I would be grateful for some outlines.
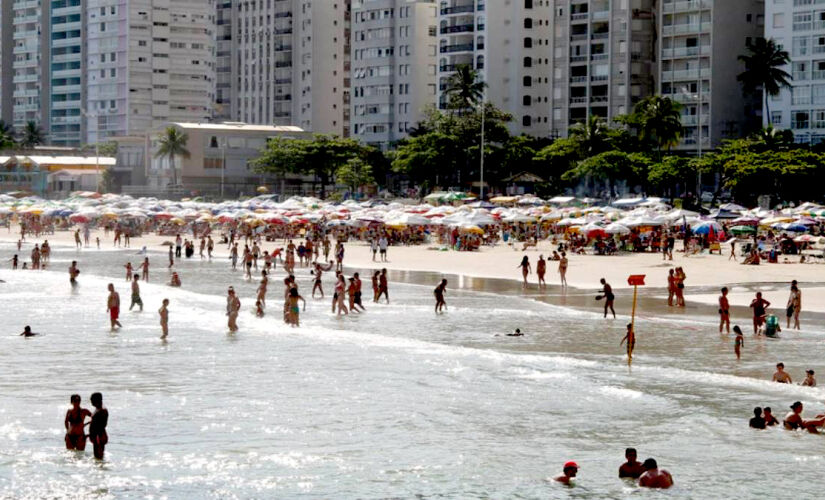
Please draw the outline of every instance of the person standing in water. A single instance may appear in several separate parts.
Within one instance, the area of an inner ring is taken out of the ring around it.
[[[107,409],[103,407],[102,398],[102,393],[96,392],[91,395],[90,400],[92,404],[95,408],[95,412],[91,415],[91,421],[89,425],[89,432],[88,437],[93,446],[94,455],[96,459],[101,460],[104,458],[105,447],[108,442],[108,436],[106,430],[109,415]]]
[[[620,342],[620,346],[627,342],[627,352],[629,359],[632,355],[633,351],[635,347],[635,332],[632,324],[628,323],[627,326],[627,330],[626,334]]]
[[[735,325],[733,329],[735,334],[736,334],[734,342],[734,347],[735,353],[737,360],[741,360],[741,349],[744,345],[744,337],[742,332],[738,325]]]
[[[546,262],[542,255],[540,254],[537,262],[537,266],[536,270],[538,279],[538,284],[540,288],[546,287],[545,277],[546,269]]]
[[[523,284],[522,288],[525,289],[528,287],[527,277],[532,271],[528,256],[524,255],[520,264],[516,268],[521,268],[522,272],[523,280]]]
[[[162,306],[158,311],[160,318],[160,324],[162,331],[161,339],[164,340],[168,337],[168,312],[169,299],[164,298],[162,302]]]
[[[380,299],[382,295],[386,298],[387,305],[390,301],[388,294],[388,288],[387,269],[383,268],[379,277],[379,285],[378,296],[376,301],[377,303]]]
[[[139,309],[142,313],[143,305],[142,300],[140,296],[140,291],[138,282],[139,278],[139,274],[134,274],[131,285],[131,303],[129,309],[130,312],[134,306],[139,305]]]
[[[562,251],[560,260],[559,261],[558,271],[560,275],[561,286],[566,287],[567,285],[566,274],[569,262],[566,256],[566,252]]]
[[[446,289],[447,283],[448,283],[446,279],[442,279],[440,283],[434,290],[434,295],[436,300],[435,309],[435,313],[441,313],[442,309],[446,309],[446,302],[444,296]]]
[[[80,406],[81,402],[81,398],[77,393],[70,396],[70,402],[72,406],[66,413],[64,423],[66,433],[64,438],[67,450],[76,450],[81,451],[85,450],[86,442],[86,436],[84,426],[86,417],[92,417],[92,413],[88,410]]]
[[[261,271],[262,278],[260,282],[259,286],[257,290],[256,305],[259,301],[263,309],[265,306],[266,295],[268,283],[268,279],[266,269]]]
[[[770,302],[762,298],[762,293],[757,291],[756,297],[751,303],[749,307],[753,309],[753,320],[754,334],[759,335],[759,329],[765,321],[766,315],[766,308],[770,306]]]
[[[149,276],[149,266],[150,266],[148,257],[145,257],[144,261],[138,268],[140,271],[142,268],[142,279],[146,282],[148,282]]]
[[[120,298],[118,292],[115,291],[114,286],[111,282],[108,286],[109,294],[107,300],[107,310],[110,316],[111,330],[114,331],[116,326],[121,329],[122,325],[118,321],[119,316]]]
[[[730,314],[729,307],[730,309],[729,301],[727,297],[728,291],[728,287],[723,287],[721,290],[721,295],[718,300],[719,306],[720,323],[719,328],[719,332],[722,333],[723,327],[726,328],[726,333],[730,334]]]
[[[69,273],[70,283],[73,287],[77,285],[76,277],[81,273],[77,267],[77,262],[73,260],[68,270]]]
[[[346,283],[343,274],[338,274],[337,281],[335,286],[335,290],[333,306],[333,310],[337,309],[337,315],[340,316],[342,312],[348,316],[349,312],[344,302],[346,290]]]
[[[799,290],[797,280],[793,280],[791,284],[789,297],[786,308],[787,316],[787,328],[790,328],[791,317],[794,321],[793,328],[799,330],[800,328],[799,315],[801,311],[801,291]]]
[[[298,292],[298,288],[290,288],[288,299],[288,323],[295,327],[300,327],[300,308],[298,305],[298,301],[304,302],[303,303],[304,312],[306,307],[306,302],[302,296]]]
[[[571,486],[572,485],[571,481],[576,477],[579,466],[573,461],[569,461],[563,465],[563,474],[555,478],[555,481],[561,483],[565,485]]]
[[[236,322],[241,305],[240,301],[235,292],[233,287],[229,287],[227,299],[227,307],[228,325],[229,331],[233,333],[238,331],[238,327]]]
[[[600,283],[602,284],[603,288],[601,292],[605,301],[604,308],[604,315],[605,319],[607,316],[608,308],[612,313],[615,320],[616,314],[614,308],[614,301],[615,297],[612,291],[612,287],[608,284],[604,278],[601,278]]]

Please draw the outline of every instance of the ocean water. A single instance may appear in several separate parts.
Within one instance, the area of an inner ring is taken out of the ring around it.
[[[267,318],[253,317],[255,281],[249,283],[222,258],[205,263],[196,258],[178,263],[184,287],[169,289],[165,253],[153,253],[150,283],[141,283],[145,312],[128,312],[129,288],[122,265],[143,260],[134,251],[55,249],[48,271],[12,271],[2,262],[0,290],[0,436],[0,498],[690,498],[819,497],[825,456],[823,437],[781,430],[753,431],[746,426],[752,407],[770,405],[780,420],[793,400],[803,400],[807,416],[823,412],[824,390],[770,383],[774,363],[782,360],[796,379],[809,367],[825,374],[821,348],[825,333],[816,329],[785,333],[783,340],[756,339],[747,334],[742,362],[735,362],[731,338],[718,335],[714,317],[660,318],[641,311],[634,365],[629,369],[619,344],[627,319],[603,320],[600,315],[540,302],[519,294],[498,295],[480,291],[448,289],[448,313],[433,314],[432,284],[390,282],[391,305],[366,303],[367,314],[337,318],[330,313],[331,272],[325,276],[326,300],[311,300],[311,277],[305,268],[297,276],[308,305],[300,328],[290,328],[281,322],[283,272],[280,265],[270,282]],[[64,449],[62,425],[70,394],[81,393],[85,407],[93,391],[101,391],[111,416],[106,461]],[[637,447],[641,459],[653,457],[674,475],[676,486],[668,492],[643,491],[615,477],[626,446]],[[243,304],[238,334],[227,334],[224,295],[228,284],[238,289]],[[123,330],[109,333],[105,284],[113,282],[121,294]],[[550,481],[568,459],[581,466],[575,487],[567,488]],[[163,297],[171,299],[169,342],[160,342],[157,310]],[[70,288],[66,268],[76,258],[81,270],[79,287]],[[27,339],[17,336],[26,323],[43,336]],[[500,336],[518,327],[528,334],[522,338]],[[9,258],[14,250],[0,244],[0,257]]]

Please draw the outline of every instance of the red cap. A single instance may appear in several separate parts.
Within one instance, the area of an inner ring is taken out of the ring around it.
[[[563,469],[574,468],[578,469],[579,467],[576,462],[572,461],[570,461],[565,463]]]

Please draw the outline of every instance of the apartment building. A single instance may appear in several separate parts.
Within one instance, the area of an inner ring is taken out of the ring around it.
[[[48,118],[45,125],[49,144],[56,146],[78,146],[85,142],[82,112],[84,108],[84,86],[86,77],[84,56],[85,52],[83,17],[83,2],[79,0],[50,0],[44,7],[48,13],[44,24],[48,23],[50,33],[48,37],[47,62],[49,89],[47,106]]]
[[[792,130],[797,141],[807,143],[816,144],[825,140],[825,3],[820,0],[789,0],[782,3],[770,0],[766,4],[766,18],[765,37],[783,46],[790,53],[791,63],[785,70],[792,75],[792,88],[782,90],[778,96],[769,98],[768,104],[769,110],[765,110],[763,124],[768,125],[768,116],[774,127]]]
[[[232,92],[233,28],[232,19],[233,9],[231,0],[216,0],[216,81],[214,113],[213,117],[215,121],[229,121],[232,117]]]
[[[13,75],[12,66],[14,42],[13,33],[13,15],[12,2],[4,2],[0,1],[0,119],[7,124],[11,125],[13,117],[12,112]]]
[[[434,0],[357,0],[353,6],[352,67],[352,135],[365,143],[386,149],[394,142],[406,137],[409,130],[423,119],[425,110],[436,104],[437,44],[438,7]]]
[[[585,121],[591,116],[599,116],[610,122],[617,116],[629,113],[638,100],[655,92],[655,47],[656,31],[655,0],[556,0],[552,15],[552,86],[550,130],[553,137],[567,136],[570,126]]]
[[[215,29],[216,7],[214,0],[86,0],[87,44],[87,143],[101,142],[116,136],[138,135],[172,121],[209,121],[214,111],[216,74],[215,53]]]
[[[12,4],[13,59],[11,64],[12,76],[12,122],[15,129],[19,131],[31,120],[41,126],[47,122],[50,83],[49,79],[48,50],[49,16],[43,14],[48,12],[48,4],[44,7],[39,0],[15,0]]]
[[[550,119],[551,75],[553,2],[548,0],[442,0],[439,9],[439,57],[437,77],[437,100],[439,108],[446,109],[449,100],[447,92],[449,79],[460,65],[471,65],[486,83],[486,100],[515,116],[510,130],[517,135],[522,133],[541,137],[550,135],[551,126]]]
[[[293,125],[315,133],[330,134],[350,137],[351,13],[351,0],[300,1],[300,8],[296,5],[294,16],[295,32],[293,56]]]
[[[746,53],[748,44],[764,34],[765,4],[764,0],[661,0],[659,11],[659,51],[660,61],[657,81],[659,93],[682,103],[682,122],[685,131],[682,143],[675,149],[699,153],[718,146],[723,139],[739,137],[758,127],[761,121],[760,97],[744,95],[736,76],[745,69],[737,57]],[[806,0],[788,0],[787,5],[796,4]],[[776,0],[769,0],[767,5],[776,4]]]

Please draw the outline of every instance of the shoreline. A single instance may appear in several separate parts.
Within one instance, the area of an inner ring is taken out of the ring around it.
[[[803,326],[825,319],[825,265],[809,264],[767,264],[760,266],[742,266],[729,261],[727,255],[699,255],[686,258],[677,252],[673,261],[662,261],[660,254],[626,254],[615,256],[571,255],[568,273],[569,286],[564,288],[559,285],[555,261],[547,262],[547,287],[539,290],[534,273],[528,277],[529,287],[522,290],[519,273],[515,266],[523,255],[529,256],[533,265],[540,254],[552,254],[551,242],[542,241],[538,247],[519,252],[504,244],[477,252],[438,251],[432,245],[406,246],[391,246],[388,251],[389,262],[373,261],[369,246],[364,242],[347,243],[344,263],[345,273],[386,268],[391,282],[401,282],[434,287],[442,277],[449,280],[448,288],[521,297],[559,306],[602,314],[602,303],[594,300],[599,278],[603,275],[613,287],[617,297],[617,317],[630,316],[630,288],[625,279],[631,274],[646,274],[646,286],[639,288],[638,316],[663,316],[688,319],[693,315],[716,317],[718,290],[724,285],[730,289],[732,324],[750,325],[749,301],[759,289],[772,304],[770,311],[782,321],[784,317],[784,306],[790,279],[797,279],[803,292],[803,311],[801,317]],[[657,285],[664,281],[668,269],[676,265],[684,267],[688,277],[685,292],[687,307],[681,308],[666,306],[667,289]],[[52,246],[74,247],[73,231],[58,231],[51,235],[42,235],[35,240],[28,238],[21,252],[21,260],[26,261],[33,241],[41,242],[47,238]],[[149,234],[133,239],[129,250],[136,251],[146,246],[148,252],[158,256],[165,253],[162,243],[175,238]],[[95,238],[101,236],[101,251],[124,250],[128,248],[112,246],[108,238],[104,240],[102,230],[91,232],[92,245],[81,250],[81,255],[89,250],[96,251]],[[0,231],[0,241],[13,244],[20,238],[18,233]],[[212,255],[216,258],[228,258],[228,249],[217,241]],[[284,246],[280,242],[263,242],[262,251]],[[369,276],[362,276],[365,286],[369,288]]]

